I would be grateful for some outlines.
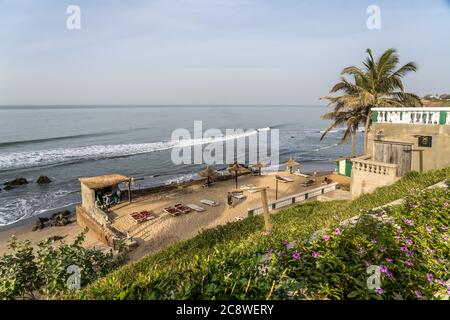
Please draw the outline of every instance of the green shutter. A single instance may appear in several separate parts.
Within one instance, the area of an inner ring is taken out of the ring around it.
[[[371,118],[372,122],[375,122],[373,123],[377,122],[377,113],[376,111],[372,111],[371,114]]]
[[[445,111],[440,111],[440,113],[439,124],[442,125],[446,124],[446,122],[447,112]]]
[[[352,167],[352,162],[347,160],[346,162],[345,171],[345,175],[349,177],[351,177]]]

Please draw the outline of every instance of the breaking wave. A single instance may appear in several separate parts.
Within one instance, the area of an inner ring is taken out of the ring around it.
[[[177,147],[183,147],[220,142],[242,138],[256,134],[260,131],[266,131],[271,129],[269,127],[255,130],[249,130],[243,133],[214,138],[192,139],[166,141],[147,143],[108,145],[96,145],[68,148],[59,148],[55,149],[5,153],[0,155],[0,170],[8,170],[12,169],[37,167],[71,162],[71,163],[88,160],[95,160],[108,158],[129,156],[167,150]]]

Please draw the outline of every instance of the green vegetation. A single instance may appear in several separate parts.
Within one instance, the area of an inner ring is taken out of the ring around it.
[[[423,296],[428,297],[440,287],[434,285],[430,288],[426,287],[428,279],[421,279],[430,272],[437,279],[448,280],[448,265],[440,265],[435,261],[449,254],[448,244],[440,242],[438,229],[447,226],[449,219],[448,207],[443,206],[443,199],[449,199],[448,190],[428,196],[413,198],[409,202],[419,204],[414,210],[404,206],[393,211],[399,225],[404,225],[406,219],[414,220],[414,227],[405,226],[400,240],[391,237],[397,229],[392,225],[380,225],[369,217],[353,229],[342,228],[342,233],[337,237],[337,223],[412,193],[450,177],[450,167],[422,174],[411,173],[393,185],[379,189],[352,201],[311,202],[282,211],[272,216],[273,230],[271,237],[263,236],[263,219],[259,216],[205,231],[192,239],[175,245],[154,255],[148,256],[138,262],[125,266],[88,286],[74,296],[70,295],[66,298],[95,299],[282,299],[324,298],[329,299],[354,298],[394,298],[394,293],[406,298],[415,297],[415,291],[420,291]],[[382,247],[395,261],[393,265],[386,263],[388,271],[393,273],[392,277],[383,277],[382,286],[384,293],[371,291],[365,288],[366,270],[369,258],[377,263],[387,257],[379,253]],[[408,250],[413,253],[411,259],[414,267],[410,269],[397,263],[402,257],[397,248],[404,237],[414,242]],[[432,237],[422,231],[426,222],[436,232]],[[331,236],[327,241],[316,234],[316,230],[324,230]],[[297,246],[293,248],[285,245],[297,240]],[[435,205],[430,205],[430,197],[438,199]],[[428,255],[426,251],[431,245],[434,255]],[[319,240],[309,241],[314,234]],[[319,256],[313,257],[313,250]],[[261,257],[267,260],[262,264]],[[365,249],[361,253],[358,248]]]
[[[124,255],[114,257],[112,252],[106,254],[96,249],[86,249],[81,246],[85,238],[85,230],[76,239],[73,244],[63,243],[57,247],[52,245],[48,240],[40,243],[36,252],[29,241],[18,241],[13,237],[9,245],[11,252],[3,255],[0,259],[0,299],[35,299],[42,295],[48,298],[53,297],[57,294],[68,292],[68,279],[70,285],[77,286],[77,281],[74,277],[70,278],[71,275],[78,276],[74,273],[80,271],[81,285],[85,285],[115,269],[124,262]]]
[[[338,121],[332,122],[330,129],[339,124],[346,123],[352,132],[357,132],[353,129],[356,121],[363,123],[365,128],[364,151],[367,151],[367,143],[369,128],[371,124],[371,109],[375,107],[408,107],[423,106],[420,98],[415,94],[404,92],[404,86],[402,80],[408,73],[417,71],[417,67],[414,62],[410,62],[398,68],[400,59],[395,49],[388,49],[377,59],[374,58],[371,49],[367,49],[367,57],[363,63],[363,68],[352,66],[344,68],[341,74],[341,80],[331,89],[331,93],[343,92],[341,96],[328,96],[323,98],[335,107],[333,111],[324,115],[324,119],[335,119]],[[355,112],[360,114],[355,117]]]

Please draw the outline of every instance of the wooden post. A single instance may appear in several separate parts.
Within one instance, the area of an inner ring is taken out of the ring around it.
[[[128,181],[128,190],[129,202],[130,204],[132,200],[131,197],[131,181]]]
[[[262,189],[261,192],[261,198],[264,216],[265,227],[265,231],[267,232],[271,232],[272,226],[270,222],[270,215],[268,205],[267,194],[266,189]]]
[[[236,169],[235,174],[235,185],[236,189],[235,187],[236,191],[238,188],[238,172]]]
[[[276,188],[275,193],[276,191],[276,197],[275,197],[277,201],[278,197],[278,181],[277,176],[275,176],[276,184]]]

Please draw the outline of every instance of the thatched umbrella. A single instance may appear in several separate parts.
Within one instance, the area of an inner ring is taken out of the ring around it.
[[[300,163],[292,159],[292,156],[285,164],[285,166],[289,168],[290,172],[291,175],[293,173],[292,169],[294,168],[292,167],[299,166],[300,164]]]
[[[261,168],[268,166],[264,163],[262,163],[258,161],[258,162],[252,165],[253,168],[257,168],[258,170],[259,175],[261,175]]]
[[[207,179],[207,184],[210,185],[211,179],[217,176],[217,172],[212,168],[208,165],[206,168],[199,172],[198,175]]]
[[[234,172],[235,176],[236,189],[238,189],[238,174],[240,173],[249,172],[249,170],[236,162],[234,164],[229,166],[228,169],[229,172]]]

